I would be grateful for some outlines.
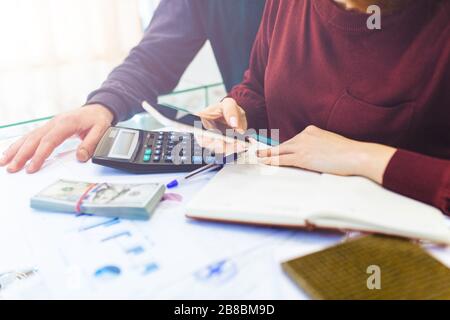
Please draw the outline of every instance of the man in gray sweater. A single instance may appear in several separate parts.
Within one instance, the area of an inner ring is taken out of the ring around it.
[[[89,160],[103,134],[111,125],[130,118],[137,113],[142,112],[141,103],[145,100],[155,104],[159,95],[168,93],[174,89],[185,70],[206,41],[210,41],[227,90],[240,82],[247,67],[253,42],[257,33],[266,0],[162,0],[140,44],[132,50],[124,62],[111,73],[100,89],[90,94],[86,105],[73,111],[59,115],[40,127],[16,141],[0,158],[0,166],[8,165],[7,170],[12,173],[20,171],[29,162],[26,169],[28,173],[37,172],[56,147],[75,134],[82,139],[77,151],[78,160],[84,162]]]

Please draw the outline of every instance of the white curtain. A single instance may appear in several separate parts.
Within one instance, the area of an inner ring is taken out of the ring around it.
[[[0,0],[0,125],[52,115],[81,105],[89,92],[97,88],[111,70],[115,66],[125,57],[131,47],[137,44],[142,35],[142,28],[139,9],[143,5],[137,0]]]

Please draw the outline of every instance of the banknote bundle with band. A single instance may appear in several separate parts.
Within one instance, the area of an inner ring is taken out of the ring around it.
[[[111,217],[117,217],[131,219],[147,219],[149,218],[164,195],[165,187],[163,184],[155,183],[127,184],[93,183],[63,180],[59,180],[46,188],[32,198],[30,204],[32,208],[47,211],[64,213],[87,214]]]

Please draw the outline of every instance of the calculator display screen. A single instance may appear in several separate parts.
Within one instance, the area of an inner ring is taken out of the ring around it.
[[[130,152],[136,137],[138,133],[129,131],[121,131],[117,138],[111,151],[111,155],[113,155],[116,157],[123,158],[127,158],[129,157],[131,152]]]

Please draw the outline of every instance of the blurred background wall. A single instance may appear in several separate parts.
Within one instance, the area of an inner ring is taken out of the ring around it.
[[[160,0],[0,0],[0,125],[53,115],[79,106],[83,104],[89,92],[97,88],[115,66],[121,62],[131,48],[138,43]],[[177,89],[181,90],[221,82],[221,77],[208,42],[185,73]],[[218,98],[225,93],[221,85],[212,88],[209,92],[210,97],[206,97],[202,90],[161,98],[173,103],[202,108],[208,101]]]

